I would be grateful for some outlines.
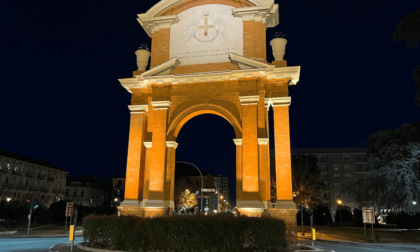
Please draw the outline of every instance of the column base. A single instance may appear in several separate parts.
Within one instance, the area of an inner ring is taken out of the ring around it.
[[[138,200],[128,199],[127,199],[122,202],[121,202],[120,206],[117,207],[119,212],[118,213],[119,215],[124,216],[138,216],[140,217],[142,215]]]
[[[140,207],[153,207],[164,208],[168,207],[165,201],[163,200],[156,200],[144,199],[144,200],[140,202]]]
[[[288,244],[288,249],[291,250],[295,250],[297,242],[297,224],[296,215],[298,211],[298,210],[293,202],[293,207],[292,209],[291,206],[290,202],[292,201],[285,201],[283,202],[277,202],[280,204],[275,204],[275,208],[268,208],[265,213],[266,216],[283,220],[285,223],[286,232],[286,236],[289,246]],[[286,207],[284,208],[280,208],[280,206]]]
[[[275,203],[269,202],[268,203],[269,208],[282,209],[297,209],[296,206],[296,204],[291,200],[277,200]]]

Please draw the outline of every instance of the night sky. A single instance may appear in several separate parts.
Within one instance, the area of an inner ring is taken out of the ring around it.
[[[128,143],[130,94],[119,84],[117,78],[129,78],[136,67],[135,51],[143,41],[150,45],[150,40],[136,20],[136,15],[144,12],[158,1],[62,0],[17,0],[0,2],[1,83],[0,88],[0,149],[46,161],[70,172],[69,177],[91,174],[105,178],[111,175],[124,175]],[[402,41],[394,43],[392,36],[400,19],[410,12],[420,8],[420,1],[391,0],[302,0],[298,1],[279,1],[280,25],[267,30],[267,39],[271,39],[275,31],[285,32],[288,40],[285,58],[290,66],[301,65],[300,83],[289,88],[292,99],[290,110],[291,142],[292,148],[317,147],[363,147],[369,135],[379,130],[396,128],[404,122],[420,121],[420,109],[414,102],[416,87],[411,76],[416,66],[420,64],[420,49],[408,49]],[[228,175],[232,181],[235,173],[234,132],[228,122],[214,115],[204,115],[192,119],[182,129],[178,138],[177,157],[216,174]],[[268,60],[272,61],[271,50],[268,46]]]

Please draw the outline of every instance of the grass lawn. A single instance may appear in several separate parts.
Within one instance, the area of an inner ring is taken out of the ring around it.
[[[343,227],[320,226],[314,226],[316,233],[317,238],[321,239],[324,238],[332,239],[349,241],[372,242],[371,228],[366,229],[366,238],[363,228],[355,227],[347,227],[343,226]],[[305,236],[309,236],[311,235],[309,226],[304,226]],[[302,227],[298,226],[298,232],[301,232],[301,228]]]
[[[369,224],[369,228],[366,229],[366,237],[364,232],[364,228],[354,227],[347,227],[315,226],[317,239],[321,239],[324,238],[330,240],[358,241],[361,242],[372,242],[372,231]],[[378,240],[378,242],[382,242],[386,243],[391,242],[407,242],[420,243],[420,231],[406,231],[402,232],[396,231],[383,231],[387,229],[381,228],[374,228],[375,235]],[[304,226],[305,237],[310,237],[311,234],[309,226]],[[298,226],[298,232],[301,233],[301,226]],[[392,230],[391,228],[386,230]]]

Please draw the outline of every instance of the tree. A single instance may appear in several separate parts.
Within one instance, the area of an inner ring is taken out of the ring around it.
[[[322,193],[323,185],[319,179],[320,173],[319,169],[317,165],[317,159],[315,156],[307,154],[298,154],[292,156],[292,182],[293,190],[296,195],[294,201],[297,205],[302,204],[312,212],[318,204],[322,203]]]
[[[197,205],[198,202],[197,201],[196,195],[192,192],[190,192],[187,188],[182,194],[181,192],[180,199],[181,207],[190,208],[191,208]]]
[[[399,21],[397,28],[393,35],[394,42],[395,41],[405,40],[406,46],[409,48],[414,49],[419,46],[420,36],[420,9],[410,13]],[[420,65],[413,71],[413,77],[415,80],[417,87],[418,85],[418,89],[415,100],[416,104],[420,106]]]
[[[420,189],[420,171],[419,167],[420,159],[420,123],[405,124],[394,130],[386,130],[377,132],[369,136],[367,153],[369,165],[372,169],[365,178],[353,181],[347,185],[347,192],[353,195],[358,202],[369,201],[373,201],[381,208],[401,208],[410,213],[415,213],[415,207],[413,201],[418,202]]]

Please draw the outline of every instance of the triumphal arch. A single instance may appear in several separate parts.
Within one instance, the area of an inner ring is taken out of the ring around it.
[[[285,220],[289,230],[296,226],[296,211],[292,196],[289,121],[289,107],[291,99],[288,95],[288,87],[297,83],[299,79],[300,67],[289,67],[283,57],[287,40],[279,37],[270,41],[275,60],[269,64],[266,59],[266,29],[279,25],[278,5],[272,0],[162,0],[145,13],[138,15],[138,21],[152,40],[150,52],[144,48],[136,51],[138,67],[132,78],[120,79],[121,84],[132,94],[130,109],[131,114],[126,177],[125,199],[119,208],[120,214],[153,217],[170,213],[174,206],[174,185],[176,140],[182,126],[193,117],[208,113],[224,117],[232,126],[237,137],[233,141],[236,146],[236,198],[237,208],[241,214],[255,216],[266,214]],[[275,169],[277,200],[273,204],[270,197],[270,170],[269,123],[274,123]],[[269,122],[268,110],[272,106],[274,113],[274,122]],[[146,70],[150,56],[150,68]]]

